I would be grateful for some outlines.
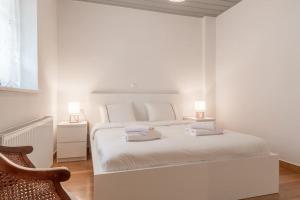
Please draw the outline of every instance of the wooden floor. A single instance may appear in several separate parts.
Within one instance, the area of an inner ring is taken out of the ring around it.
[[[86,161],[73,162],[57,163],[54,164],[54,168],[55,167],[63,166],[68,167],[71,172],[71,177],[69,181],[63,183],[63,185],[68,191],[73,193],[80,200],[92,200],[93,194],[93,177],[92,166],[92,162],[90,159]]]
[[[71,179],[67,182],[63,183],[64,187],[77,196],[81,200],[92,200],[93,194],[93,181],[92,168],[92,164],[91,159],[87,161],[74,162],[64,163],[55,163],[55,166],[64,166],[68,167],[71,171]],[[280,194],[266,196],[247,199],[248,200],[300,200],[300,174],[289,170],[285,168],[281,167],[280,170]]]

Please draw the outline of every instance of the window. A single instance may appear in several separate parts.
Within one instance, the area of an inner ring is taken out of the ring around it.
[[[0,0],[0,87],[11,88],[15,88],[36,90],[38,89],[37,60],[37,4],[36,0]]]

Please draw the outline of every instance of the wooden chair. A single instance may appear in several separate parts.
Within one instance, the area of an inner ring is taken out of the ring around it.
[[[2,154],[14,163],[24,167],[35,168],[35,167],[32,162],[31,162],[27,156],[29,154],[33,151],[33,147],[29,146],[16,147],[12,147],[0,146],[0,153]]]
[[[70,178],[70,171],[66,168],[62,167],[58,168],[42,169],[35,168],[26,155],[32,152],[32,147],[6,147],[0,146],[0,199],[11,200],[20,200],[18,199],[27,200],[72,200],[62,187],[60,183],[66,181]]]

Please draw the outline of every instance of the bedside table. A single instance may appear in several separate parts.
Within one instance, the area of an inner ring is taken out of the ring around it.
[[[203,126],[208,128],[215,129],[216,129],[216,120],[214,118],[210,118],[206,117],[208,118],[199,119],[195,117],[183,117],[183,120],[191,120],[195,122],[199,122],[199,123],[203,124]]]
[[[57,133],[57,162],[64,162],[73,161],[86,160],[87,158],[87,129],[88,125],[87,121],[84,121],[79,123],[75,123],[63,122],[58,124]]]

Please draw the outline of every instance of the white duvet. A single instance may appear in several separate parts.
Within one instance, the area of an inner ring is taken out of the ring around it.
[[[196,136],[192,136],[185,133],[185,129],[190,122],[186,121],[173,121],[169,122],[161,122],[153,123],[139,122],[141,123],[155,126],[155,129],[161,132],[162,136],[161,140],[137,142],[126,142],[124,135],[124,127],[128,124],[96,124],[92,131],[93,137],[99,155],[102,171],[119,171],[170,165],[207,161],[211,161],[233,159],[245,157],[270,155],[270,152],[264,140],[254,136],[228,131],[224,131],[224,135]]]

